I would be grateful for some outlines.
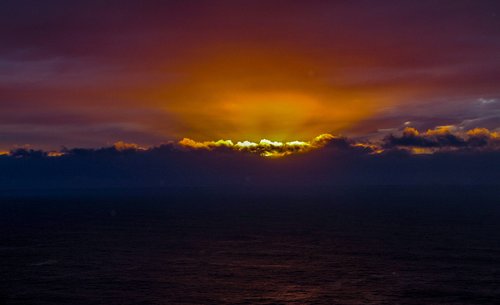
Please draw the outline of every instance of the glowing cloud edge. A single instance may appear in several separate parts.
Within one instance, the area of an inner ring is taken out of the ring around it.
[[[281,157],[296,153],[302,153],[324,147],[329,142],[334,139],[339,138],[330,134],[322,134],[309,141],[292,141],[288,142],[272,141],[267,139],[263,139],[258,142],[244,141],[239,141],[235,143],[231,140],[206,141],[200,142],[187,138],[184,138],[177,143],[182,147],[189,149],[199,149],[212,150],[218,148],[227,148],[235,151],[255,153],[265,157]]]

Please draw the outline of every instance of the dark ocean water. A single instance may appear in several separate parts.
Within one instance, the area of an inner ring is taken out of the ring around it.
[[[56,191],[30,195],[4,194],[0,206],[0,304],[327,304],[500,304],[500,191],[493,187],[372,187],[368,188],[341,188],[333,190],[204,190],[200,189],[100,191],[61,194]]]

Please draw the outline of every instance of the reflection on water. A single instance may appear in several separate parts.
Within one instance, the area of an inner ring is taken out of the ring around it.
[[[71,198],[3,200],[1,205],[0,268],[0,304],[496,304],[500,297],[500,210],[497,193],[487,190],[458,190],[454,188],[425,192],[420,189],[385,189],[347,190],[315,196],[306,195],[289,198],[279,195],[252,193],[175,195]]]

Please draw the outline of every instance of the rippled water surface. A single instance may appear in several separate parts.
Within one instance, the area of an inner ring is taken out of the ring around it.
[[[331,190],[303,190],[295,192],[243,190],[228,192],[186,189],[82,194],[46,194],[38,196],[5,196],[0,203],[0,304],[386,304],[500,304],[500,197],[494,188],[468,188],[448,187],[434,188],[372,187]]]

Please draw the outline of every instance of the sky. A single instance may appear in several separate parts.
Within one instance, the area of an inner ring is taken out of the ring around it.
[[[201,1],[43,1],[5,0],[0,4],[0,151],[23,147],[52,150],[68,147],[98,148],[122,141],[148,147],[188,139],[200,143],[222,139],[234,141],[309,141],[322,134],[361,139],[385,139],[381,146],[410,138],[437,137],[431,133],[445,126],[453,132],[462,132],[468,140],[467,131],[484,127],[497,137],[500,126],[500,2],[494,0],[456,1],[319,1],[271,0]],[[424,141],[418,145],[427,149],[437,146]]]

